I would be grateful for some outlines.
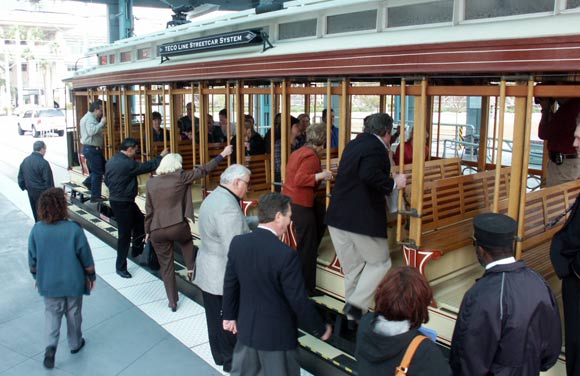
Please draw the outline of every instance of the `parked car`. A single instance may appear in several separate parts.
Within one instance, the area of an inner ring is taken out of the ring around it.
[[[25,111],[23,115],[18,120],[18,134],[23,136],[25,132],[31,132],[33,137],[38,137],[43,133],[56,133],[60,136],[64,136],[66,129],[65,114],[61,109],[47,108],[40,108],[38,109],[33,109]]]

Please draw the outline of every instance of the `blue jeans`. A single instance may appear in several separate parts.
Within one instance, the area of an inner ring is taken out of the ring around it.
[[[91,198],[97,199],[101,197],[101,186],[105,168],[105,160],[101,149],[93,146],[87,145],[83,145],[82,151],[88,162],[90,175],[89,176],[90,182]]]

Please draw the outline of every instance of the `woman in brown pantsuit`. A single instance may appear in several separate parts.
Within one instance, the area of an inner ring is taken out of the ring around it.
[[[232,153],[232,145],[225,147],[222,153],[205,165],[189,171],[182,171],[182,157],[178,154],[169,154],[164,157],[156,171],[157,175],[147,181],[147,190],[145,224],[145,232],[149,236],[158,258],[160,266],[160,270],[169,302],[169,307],[175,312],[177,308],[178,295],[177,291],[174,264],[173,242],[177,242],[182,250],[183,255],[188,271],[189,278],[191,279],[195,264],[194,249],[188,219],[193,220],[193,209],[191,191],[191,185],[194,180],[202,178],[209,172],[216,168],[222,160]]]

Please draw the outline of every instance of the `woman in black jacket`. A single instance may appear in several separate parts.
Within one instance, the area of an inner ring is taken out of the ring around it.
[[[375,297],[376,303],[375,312],[369,312],[361,319],[357,335],[357,342],[355,355],[358,362],[358,372],[359,376],[372,375],[394,375],[410,343],[417,336],[422,334],[418,330],[422,323],[428,322],[428,307],[433,297],[433,293],[427,281],[416,269],[409,267],[397,267],[390,270],[377,288]],[[408,375],[451,375],[451,371],[447,361],[436,344],[430,340],[424,340],[417,349],[409,366]]]

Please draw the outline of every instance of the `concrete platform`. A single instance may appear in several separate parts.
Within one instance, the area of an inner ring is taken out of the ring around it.
[[[0,375],[105,375],[174,375],[182,373],[202,375],[218,375],[222,373],[208,364],[201,356],[209,352],[205,326],[190,320],[197,315],[205,323],[202,307],[183,297],[178,312],[172,313],[167,306],[165,294],[161,281],[134,264],[129,267],[135,278],[128,280],[120,279],[114,272],[114,251],[92,235],[87,233],[98,271],[97,286],[92,295],[84,298],[83,317],[83,334],[87,342],[86,346],[79,354],[71,355],[66,342],[66,325],[61,328],[61,339],[56,356],[56,368],[51,371],[45,370],[42,364],[44,349],[43,339],[44,311],[43,301],[34,288],[27,264],[27,238],[34,221],[18,209],[4,195],[0,194],[0,217],[2,221],[0,228],[0,255],[3,261],[0,265]],[[197,346],[199,356],[191,350]],[[107,267],[107,263],[112,263],[113,267]]]

